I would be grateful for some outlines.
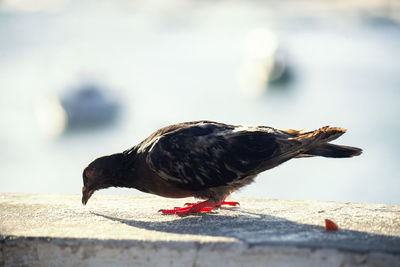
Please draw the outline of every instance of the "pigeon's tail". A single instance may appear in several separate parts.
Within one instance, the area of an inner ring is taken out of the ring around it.
[[[302,157],[307,157],[318,156],[334,158],[346,158],[360,155],[362,153],[362,149],[354,147],[346,146],[331,144],[324,144],[319,146],[318,146],[311,149],[304,153],[298,155],[297,158]]]
[[[344,158],[356,156],[360,155],[362,153],[362,149],[354,147],[331,144],[329,143],[339,137],[346,132],[346,129],[338,127],[331,127],[327,126],[311,132],[307,132],[292,130],[287,130],[284,132],[294,136],[293,138],[301,142],[305,143],[305,147],[309,147],[310,149],[296,156],[297,158],[304,157],[321,156],[325,157],[338,158]]]

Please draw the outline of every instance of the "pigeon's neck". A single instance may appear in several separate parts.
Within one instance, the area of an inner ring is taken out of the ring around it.
[[[136,179],[138,167],[138,156],[136,152],[131,150],[130,149],[129,152],[130,153],[124,152],[120,155],[122,156],[120,164],[118,171],[116,171],[114,176],[112,179],[112,185],[110,186],[119,187],[132,187],[133,184]]]

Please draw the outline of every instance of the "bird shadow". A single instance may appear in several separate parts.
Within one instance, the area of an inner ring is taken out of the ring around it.
[[[171,220],[148,221],[144,220],[125,219],[103,214],[92,212],[95,215],[116,222],[122,223],[132,227],[160,232],[187,235],[196,235],[218,237],[233,238],[249,246],[266,245],[287,246],[291,246],[313,248],[333,248],[347,251],[368,252],[366,251],[382,252],[400,254],[400,236],[381,235],[367,232],[341,229],[338,231],[326,231],[325,227],[295,222],[280,217],[246,211],[235,207],[233,215],[224,215],[216,213],[201,214],[201,216],[195,216],[175,217]]]

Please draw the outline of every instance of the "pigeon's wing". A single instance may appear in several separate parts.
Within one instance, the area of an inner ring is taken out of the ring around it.
[[[200,125],[192,125],[158,137],[154,142],[148,152],[146,160],[148,164],[153,171],[157,172],[160,177],[183,188],[191,190],[199,190],[211,187],[226,185],[233,181],[258,173],[263,162],[274,156],[278,149],[278,145],[276,141],[276,135],[270,131],[262,130],[258,131],[254,130],[250,131],[243,130],[228,126],[209,123],[204,123]]]

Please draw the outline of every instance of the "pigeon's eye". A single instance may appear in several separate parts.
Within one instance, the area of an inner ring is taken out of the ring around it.
[[[96,175],[97,173],[98,172],[92,169],[88,169],[85,171],[85,176],[89,179],[93,179]]]

